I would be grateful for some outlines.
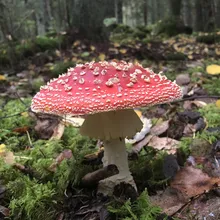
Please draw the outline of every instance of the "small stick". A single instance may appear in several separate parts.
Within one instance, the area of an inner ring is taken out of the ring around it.
[[[86,174],[82,179],[82,184],[86,186],[92,186],[97,185],[99,181],[109,177],[115,175],[119,173],[119,171],[116,165],[112,164],[109,165],[104,167],[91,173]]]
[[[171,102],[172,103],[183,102],[184,101],[196,99],[200,99],[201,98],[202,99],[207,98],[220,99],[220,96],[193,96],[189,97],[183,98],[182,99]]]

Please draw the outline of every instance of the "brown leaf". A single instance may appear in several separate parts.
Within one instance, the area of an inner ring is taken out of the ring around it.
[[[29,127],[28,126],[25,126],[21,127],[15,128],[14,127],[13,132],[16,132],[21,134],[26,133],[29,129]]]
[[[191,198],[209,191],[215,187],[215,186],[220,184],[220,178],[214,178],[210,177],[205,173],[201,170],[193,167],[191,166],[187,166],[189,167],[185,167],[178,171],[178,172],[175,177],[171,183],[171,187],[179,191],[186,199],[190,199]]]
[[[157,136],[165,132],[166,132],[169,127],[169,120],[165,121],[159,124],[157,124],[151,128],[150,133],[150,134],[154,135],[158,135]]]
[[[155,136],[151,138],[148,144],[148,146],[150,146],[156,149],[161,150],[165,150],[172,154],[176,152],[176,149],[179,144],[179,140],[178,142],[177,140],[165,137],[162,138]]]
[[[7,208],[1,205],[0,206],[0,213],[1,213],[6,217],[8,217],[10,214],[10,210]]]
[[[180,199],[177,193],[172,189],[168,187],[164,192],[158,192],[157,195],[152,196],[151,195],[150,200],[153,205],[160,206],[164,212],[168,215],[172,215],[177,212],[180,208],[184,206],[184,202],[180,200]]]
[[[55,172],[58,165],[65,159],[70,159],[73,155],[72,156],[72,151],[69,149],[67,149],[65,150],[58,155],[54,162],[50,165],[49,170],[53,171],[54,172]]]

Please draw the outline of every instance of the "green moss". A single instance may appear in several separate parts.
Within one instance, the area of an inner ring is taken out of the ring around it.
[[[3,123],[6,129],[1,129],[6,137],[2,137],[1,141],[7,146],[7,149],[13,150],[16,157],[16,161],[25,166],[28,171],[26,174],[16,169],[12,166],[5,164],[1,158],[0,161],[0,178],[2,184],[6,185],[8,192],[5,197],[5,205],[10,207],[11,219],[22,220],[36,220],[44,218],[49,220],[54,219],[62,206],[57,206],[57,202],[62,203],[63,194],[69,184],[76,188],[80,183],[81,179],[86,173],[94,171],[97,167],[82,164],[83,159],[85,154],[93,152],[95,147],[95,141],[79,135],[78,130],[72,127],[67,127],[64,134],[63,139],[59,141],[55,140],[48,141],[44,140],[35,141],[32,137],[33,147],[27,150],[24,150],[28,143],[28,139],[26,134],[23,135],[14,133],[7,129],[7,126],[11,127],[13,123],[11,118],[6,118]],[[58,155],[69,148],[72,152],[72,157],[68,159],[65,159],[56,166],[54,171],[49,168],[55,161]],[[8,103],[3,109],[9,109],[9,114],[11,114],[13,110],[22,110],[23,107],[18,100]],[[30,125],[30,119],[25,119],[27,120],[16,122],[20,125]]]
[[[198,42],[209,44],[212,44],[220,42],[220,35],[216,33],[209,33],[209,34],[197,36],[196,39],[197,43]]]
[[[186,55],[180,52],[176,52],[178,53],[170,53],[165,56],[166,58],[166,60],[172,60],[176,61],[181,60],[186,60],[187,59]]]
[[[26,112],[28,107],[29,107],[31,100],[30,98],[26,98],[22,99],[22,101],[18,99],[9,101],[1,110],[0,113],[1,122],[0,125],[0,129],[9,129],[17,127],[25,126],[25,125],[29,124],[30,120],[30,119],[26,113],[25,114],[21,114],[25,112]],[[12,117],[10,117],[12,115],[16,115]],[[15,114],[18,113],[18,115]]]
[[[216,127],[220,125],[220,108],[218,107],[214,104],[208,104],[208,105],[202,108],[201,108],[198,110],[205,119],[207,121],[208,125],[208,127]]]
[[[131,203],[130,199],[123,204],[118,203],[120,202],[115,202],[109,205],[108,207],[108,211],[115,214],[117,219],[126,220],[155,220],[157,216],[161,213],[161,209],[158,207],[152,205],[149,200],[149,197],[146,190],[137,198],[137,200],[135,202]]]
[[[11,218],[15,220],[19,219],[26,220],[38,220],[43,219],[52,220],[57,212],[56,207],[56,202],[54,199],[56,192],[54,188],[52,183],[48,182],[47,184],[38,183],[38,181],[34,179],[30,179],[28,176],[23,176],[23,179],[19,178],[12,182],[12,181],[7,184],[7,187],[12,197],[9,205]],[[16,195],[15,199],[12,195]]]
[[[52,75],[55,77],[59,76],[58,75],[66,72],[68,68],[73,67],[75,66],[75,62],[71,61],[64,62],[60,61],[58,62],[56,62],[51,69]]]
[[[59,38],[48,37],[44,36],[43,37],[41,36],[42,37],[38,37],[35,39],[35,43],[38,48],[42,51],[51,50],[58,48],[59,48],[59,46],[61,42]]]
[[[35,44],[31,41],[27,41],[29,40],[26,41],[23,43],[18,44],[15,49],[16,49],[16,52],[17,56],[22,57],[26,57],[33,56],[35,54],[36,50]]]
[[[142,190],[149,185],[154,188],[159,188],[165,184],[167,180],[166,179],[163,173],[163,162],[164,158],[167,154],[166,152],[162,151],[157,151],[149,146],[145,147],[145,151],[141,151],[137,160],[133,161],[129,164],[131,171],[134,177],[135,181],[140,188]]]
[[[170,37],[173,36],[177,35],[181,33],[190,34],[192,34],[192,28],[185,26],[184,25],[182,21],[178,18],[171,16],[159,21],[158,21],[156,25],[154,25],[153,33],[156,35],[163,34],[164,34]]]
[[[211,95],[220,95],[220,77],[216,76],[216,77],[214,76],[210,79],[206,79],[203,85],[204,89]]]

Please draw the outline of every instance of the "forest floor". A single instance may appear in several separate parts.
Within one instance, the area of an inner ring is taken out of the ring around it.
[[[26,220],[51,219],[63,220],[84,219],[104,220],[109,219],[144,219],[148,220],[159,219],[220,219],[220,157],[220,44],[212,44],[198,43],[193,36],[181,35],[161,41],[156,40],[143,42],[128,40],[126,42],[116,41],[106,44],[91,44],[86,41],[75,40],[70,49],[64,50],[45,51],[22,61],[22,71],[17,71],[6,69],[0,73],[0,219]],[[32,97],[49,79],[56,77],[74,63],[82,63],[93,60],[109,60],[118,59],[140,63],[145,67],[151,68],[157,73],[161,71],[170,79],[174,80],[183,88],[184,96],[182,100],[146,108],[138,109],[137,112],[148,131],[142,139],[127,143],[129,155],[129,165],[138,189],[138,199],[129,186],[122,184],[115,189],[114,196],[110,198],[96,195],[97,184],[83,185],[81,180],[85,175],[102,167],[101,161],[103,154],[102,146],[99,141],[90,139],[79,134],[78,129],[70,125],[66,126],[63,136],[58,140],[49,140],[53,132],[59,118],[39,118],[31,113],[29,109]]]

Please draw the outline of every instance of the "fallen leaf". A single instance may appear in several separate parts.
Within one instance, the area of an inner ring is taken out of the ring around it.
[[[216,103],[216,105],[219,109],[220,107],[220,100],[217,100]]]
[[[208,175],[201,170],[193,167],[192,166],[188,166],[183,168],[177,172],[176,176],[174,178],[171,182],[171,187],[175,189],[184,196],[185,199],[189,199],[198,195],[208,192],[215,187],[220,184],[220,178],[209,177]]]
[[[0,144],[0,156],[4,155],[4,154],[6,150],[6,145],[4,144]]]
[[[150,146],[158,150],[164,150],[170,153],[171,154],[175,153],[176,152],[176,148],[177,148],[179,144],[179,140],[178,142],[177,140],[166,137],[161,138],[156,136],[155,136],[151,138],[148,144],[148,146]]]
[[[158,135],[157,136],[165,132],[166,132],[169,127],[169,120],[165,121],[161,123],[157,124],[151,128],[150,133],[150,134],[154,135]]]
[[[22,126],[24,127],[20,127],[13,129],[13,132],[16,132],[22,134],[22,133],[26,133],[28,131],[29,127],[27,126]]]
[[[76,46],[80,45],[81,41],[78,40],[74,42],[73,45],[74,47],[78,47]]]
[[[6,77],[4,75],[0,75],[0,81],[5,80],[6,80]]]
[[[67,149],[65,150],[58,155],[54,162],[50,165],[49,170],[50,170],[54,172],[56,171],[56,169],[61,163],[64,159],[70,159],[73,155],[72,156],[72,151],[69,149]]]
[[[105,59],[105,54],[104,53],[100,53],[99,55],[99,59],[100,61],[104,61]]]
[[[61,57],[61,52],[58,50],[56,50],[55,53],[57,57]]]
[[[123,54],[124,54],[128,51],[125,49],[120,49],[119,52]]]
[[[90,48],[93,52],[94,51],[96,50],[95,46],[91,45]]]
[[[168,215],[172,215],[177,212],[180,208],[184,206],[185,202],[181,201],[177,193],[172,188],[168,187],[165,191],[161,192],[158,192],[157,195],[152,196],[150,197],[150,201],[153,205],[162,207],[163,212],[164,212]]]
[[[213,64],[211,65],[210,65],[206,67],[206,71],[208,74],[215,75],[220,74],[220,65],[217,65]]]
[[[10,210],[7,208],[1,205],[0,206],[0,214],[1,212],[4,216],[8,217],[10,214]]]
[[[9,151],[5,153],[4,160],[6,164],[13,165],[15,162],[15,157],[13,152]]]

